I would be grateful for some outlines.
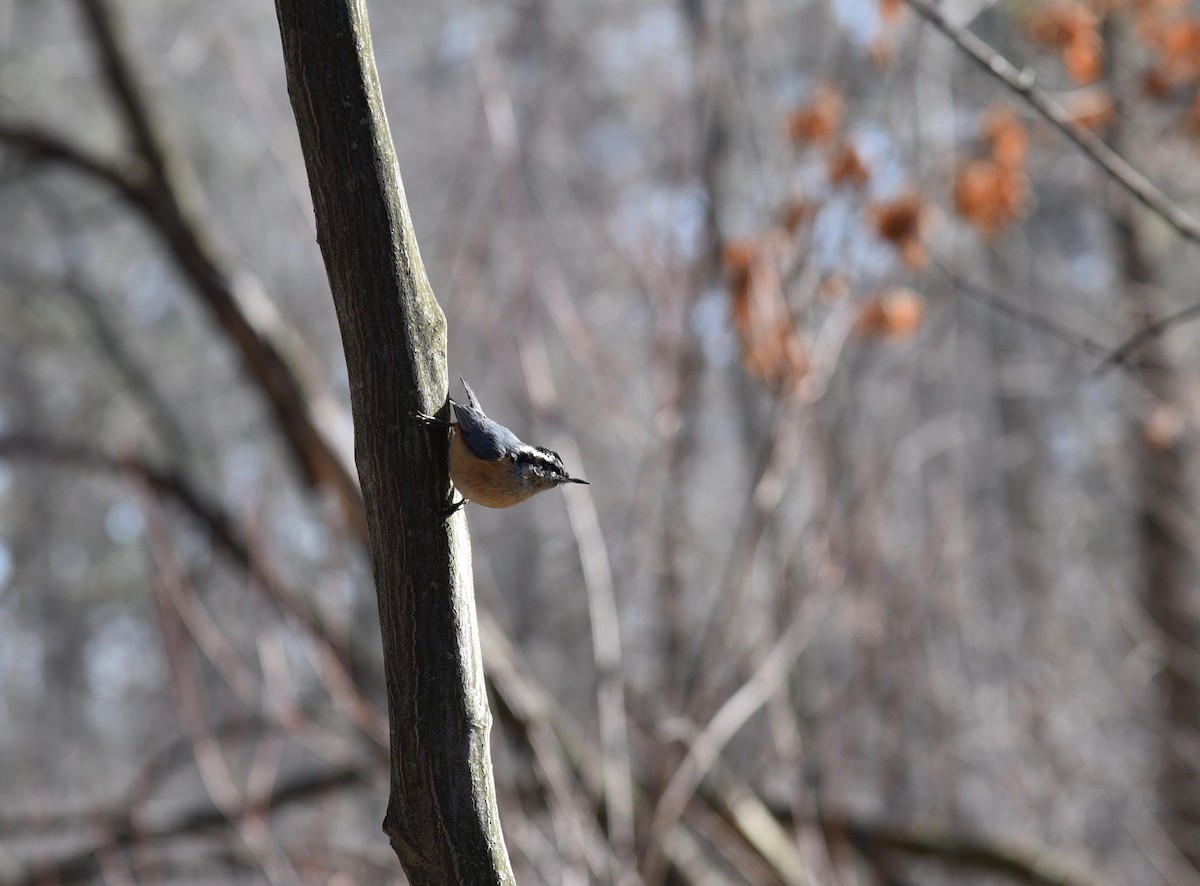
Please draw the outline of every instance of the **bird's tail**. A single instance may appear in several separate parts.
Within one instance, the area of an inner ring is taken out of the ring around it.
[[[462,376],[460,376],[460,380],[467,394],[468,402],[469,407],[483,413],[482,409],[478,402],[476,397],[472,389]]]

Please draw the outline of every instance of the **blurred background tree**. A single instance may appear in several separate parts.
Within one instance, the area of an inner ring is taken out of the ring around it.
[[[875,1],[377,4],[373,38],[422,255],[449,322],[451,360],[501,421],[556,450],[594,486],[499,513],[470,507],[502,820],[519,882],[910,883],[1200,883],[1196,431],[1196,309],[1200,10],[1186,2],[955,3],[941,8]],[[386,738],[375,604],[348,465],[347,386],[270,4],[0,0],[0,731],[0,882],[377,882],[399,874],[378,826],[386,797]]]

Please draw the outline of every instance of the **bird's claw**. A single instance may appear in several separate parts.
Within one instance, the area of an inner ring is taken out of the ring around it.
[[[448,519],[464,506],[468,501],[464,498],[461,497],[457,502],[453,502],[443,509],[442,514],[442,519]]]
[[[449,427],[453,425],[453,422],[431,416],[421,412],[412,412],[411,417],[416,421],[427,426]]]

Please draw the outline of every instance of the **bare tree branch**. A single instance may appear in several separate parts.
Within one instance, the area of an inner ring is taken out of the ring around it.
[[[1194,303],[1162,317],[1145,325],[1108,353],[1095,371],[1098,376],[1116,367],[1127,367],[1134,353],[1171,331],[1174,327],[1200,317],[1200,303]]]
[[[77,144],[37,126],[0,120],[0,141],[30,161],[63,165],[110,186],[133,205],[147,212],[150,201],[146,181],[118,164],[100,157]]]
[[[64,282],[63,292],[69,297],[86,323],[100,352],[129,391],[147,418],[173,462],[184,467],[191,461],[191,446],[188,436],[175,411],[171,408],[146,367],[142,365],[121,337],[103,308],[100,294],[93,290],[73,272]]]
[[[997,294],[965,278],[935,256],[931,256],[931,263],[947,277],[958,292],[998,313],[1005,315],[1035,330],[1057,339],[1088,355],[1103,358],[1093,372],[1097,378],[1116,368],[1130,369],[1132,358],[1137,351],[1165,335],[1175,327],[1200,316],[1200,303],[1192,304],[1164,316],[1143,326],[1114,348],[1003,298]]]
[[[519,726],[532,736],[539,735],[541,745],[554,755],[561,754],[575,779],[587,793],[595,809],[602,809],[607,802],[601,751],[585,738],[581,729],[531,678],[519,652],[490,617],[481,618],[481,635],[489,663],[490,685],[503,704],[506,713],[516,719]],[[685,826],[674,829],[660,850],[668,861],[670,874],[684,884],[719,882],[709,861]],[[647,795],[642,784],[635,783],[634,804],[645,808]]]
[[[335,491],[350,528],[358,538],[366,540],[366,531],[357,479],[346,455],[333,443],[334,435],[311,393],[300,382],[301,374],[295,366],[298,336],[282,332],[283,321],[263,294],[245,276],[234,273],[217,245],[218,237],[187,204],[186,189],[174,168],[180,164],[168,151],[139,87],[107,0],[78,0],[108,83],[135,147],[135,164],[146,167],[138,176],[56,135],[37,128],[0,121],[0,140],[30,159],[67,166],[112,186],[144,219],[163,242],[199,298],[240,353],[247,370],[270,405],[285,442],[308,486],[326,485]]]
[[[391,488],[375,500],[384,515],[375,524],[397,538],[377,542],[375,564],[384,634],[392,651],[413,659],[392,669],[393,735],[405,734],[408,750],[395,754],[394,776],[406,778],[411,790],[395,790],[387,824],[397,849],[406,854],[411,878],[454,869],[455,862],[435,861],[424,852],[462,853],[460,874],[484,857],[507,869],[489,772],[486,777],[488,716],[473,623],[469,565],[460,533],[452,540],[457,564],[452,573],[420,577],[413,563],[448,563],[447,535],[429,519],[443,504],[431,480],[445,477],[445,465],[431,465],[433,440],[408,419],[412,411],[435,411],[444,402],[444,321],[425,282],[381,109],[368,41],[361,41],[367,24],[343,6],[341,24],[320,23],[308,30],[283,27],[286,36],[318,35],[317,52],[345,49],[356,68],[339,71],[359,103],[331,100],[345,119],[319,123],[312,118],[327,109],[314,106],[295,64],[288,71],[314,193],[319,229],[335,293],[348,290],[364,302],[339,313],[348,350],[370,360],[384,354],[393,376],[385,383],[360,386],[351,360],[351,390],[373,398],[376,445],[364,468],[360,436],[360,468]],[[365,544],[368,534],[357,479],[317,417],[313,401],[285,356],[275,329],[265,327],[245,302],[256,294],[238,286],[213,245],[214,238],[185,206],[181,190],[126,59],[105,0],[80,0],[106,75],[151,181],[145,188],[122,187],[122,194],[147,217],[239,353],[273,408],[275,419],[308,483],[327,482],[337,491],[356,537]],[[453,758],[464,765],[450,794],[461,791],[475,798],[468,805],[429,795],[429,765],[436,769]],[[361,178],[362,165],[350,172],[330,167],[322,178],[313,170],[353,155],[373,166],[383,193],[367,186],[347,196],[343,182]],[[41,159],[70,163],[120,187],[122,181],[78,151],[42,150]],[[452,816],[481,810],[490,830],[486,836],[448,838],[463,822],[441,818],[435,807]],[[364,308],[380,278],[363,279],[383,261],[392,283],[379,285],[379,302]],[[400,840],[400,827],[411,825],[426,828],[427,846]],[[433,673],[449,675],[447,649],[461,652],[454,681],[442,684]],[[405,715],[414,699],[443,708],[417,718]],[[359,137],[362,120],[374,120],[383,139]],[[402,303],[409,308],[403,318],[373,310]],[[422,796],[434,806],[423,810],[399,807]],[[394,598],[388,575],[404,584],[404,593]],[[280,3],[281,22],[297,19],[288,5]],[[329,214],[347,208],[353,215],[330,221]],[[406,500],[410,509],[406,519],[393,512]],[[404,625],[411,618],[426,619],[424,629]],[[331,246],[331,238],[347,238],[348,248]],[[347,43],[330,43],[329,33],[345,35]],[[41,138],[35,145],[58,148],[59,142]],[[329,137],[346,139],[342,146],[322,144]],[[408,337],[423,340],[419,348],[401,342]],[[431,741],[430,728],[449,733]],[[394,371],[412,357],[405,372]],[[355,427],[367,423],[360,411]],[[359,69],[359,50],[368,63]],[[360,323],[361,341],[351,328]]]
[[[993,292],[965,278],[932,254],[930,260],[948,279],[957,292],[996,312],[1017,321],[1034,330],[1059,340],[1090,356],[1102,356],[1109,353],[1108,346],[1037,313],[1005,299]]]
[[[605,788],[608,835],[616,860],[626,870],[614,870],[612,878],[617,883],[627,882],[633,875],[634,821],[631,766],[618,610],[609,557],[594,502],[585,488],[581,495],[565,495],[569,524],[578,549],[588,602],[596,677],[597,708],[601,737],[600,741]],[[534,407],[547,412],[557,404],[558,396],[553,380],[554,375],[542,342],[523,335],[519,347],[526,384]],[[581,465],[582,459],[574,439],[560,434],[553,442],[557,450],[566,454],[567,463]]]
[[[887,853],[934,859],[953,868],[1000,874],[1030,886],[1105,886],[1105,881],[1046,846],[1022,841],[1003,841],[970,835],[935,825],[895,825],[843,812],[824,811],[815,822],[831,841],[843,836],[861,853],[876,860]],[[780,817],[786,820],[791,813],[783,813]]]
[[[932,24],[981,67],[1008,87],[1061,132],[1118,184],[1188,241],[1200,246],[1200,221],[1164,194],[1160,189],[1094,133],[1074,122],[1070,113],[1047,93],[1036,86],[1032,72],[1020,70],[986,43],[969,31],[950,22],[940,10],[927,0],[905,0],[917,13]],[[1200,304],[1192,304],[1145,325],[1114,349],[1101,349],[1102,362],[1095,372],[1101,375],[1114,367],[1125,365],[1134,352],[1179,325],[1200,316]],[[1031,325],[1094,354],[1101,346],[995,297],[959,279],[956,285],[972,296],[987,295],[986,303]]]
[[[158,503],[147,482],[131,471],[128,478],[136,491],[146,527],[146,539],[154,569],[154,600],[171,674],[170,684],[182,730],[189,740],[202,784],[215,805],[225,813],[260,868],[273,883],[293,882],[298,878],[291,864],[268,830],[261,826],[262,816],[245,798],[256,783],[253,770],[245,788],[241,787],[207,714],[201,675],[182,638],[185,630],[198,651],[202,652],[244,702],[253,707],[258,700],[261,683],[247,668],[234,648],[200,604],[198,595],[186,574]],[[107,844],[112,843],[108,828],[97,828]]]
[[[135,822],[136,810],[125,806],[92,813],[90,817],[106,828],[110,848],[125,850],[141,842],[197,835],[213,830],[236,826],[237,822],[210,801],[171,816],[160,818],[152,824]],[[373,773],[354,766],[328,769],[295,776],[276,783],[267,794],[246,793],[243,809],[262,812],[276,810],[360,783],[371,785]],[[93,846],[87,847],[41,864],[8,883],[12,886],[34,886],[48,882],[74,883],[92,880],[100,872],[100,861]]]
[[[1147,178],[1091,131],[1076,124],[1068,111],[1045,91],[1036,86],[1032,71],[1019,69],[985,42],[966,29],[949,21],[938,7],[929,0],[906,0],[909,6],[944,34],[979,66],[1001,82],[1062,133],[1109,176],[1189,242],[1200,245],[1200,222],[1167,196]]]
[[[148,110],[142,89],[128,60],[128,51],[123,44],[119,26],[108,5],[109,0],[77,0],[79,6],[92,37],[92,45],[118,109],[124,119],[125,127],[133,142],[137,156],[147,165],[152,179],[160,183],[171,182],[175,177],[169,169],[171,161],[165,142]]]
[[[660,882],[663,875],[661,848],[670,830],[678,826],[695,792],[732,738],[784,683],[796,659],[807,643],[807,636],[814,623],[811,610],[814,598],[810,596],[795,618],[749,679],[728,698],[695,739],[683,761],[676,770],[653,811],[647,849],[642,868],[644,879],[651,884]]]
[[[363,693],[353,675],[365,672],[368,667],[331,633],[322,620],[294,589],[289,588],[253,554],[232,517],[216,504],[206,499],[178,473],[156,467],[135,455],[114,456],[89,444],[28,432],[0,433],[0,458],[30,458],[113,474],[134,473],[158,494],[175,502],[203,526],[219,550],[250,577],[284,614],[312,636],[321,650],[322,667],[319,672],[336,704],[363,733],[380,747],[386,747],[387,737],[379,710]]]

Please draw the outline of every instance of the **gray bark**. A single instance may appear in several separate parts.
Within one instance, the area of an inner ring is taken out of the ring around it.
[[[440,516],[448,498],[445,436],[413,422],[412,412],[438,412],[446,400],[445,319],[427,281],[412,228],[379,88],[364,4],[347,0],[277,0],[289,91],[298,126],[314,202],[318,236],[331,286],[347,361],[355,429],[356,460],[365,502],[382,632],[392,752],[390,798],[384,826],[412,884],[511,883],[513,879],[499,824],[488,747],[491,718],[485,695],[473,595],[468,536],[462,512],[447,521]]]

